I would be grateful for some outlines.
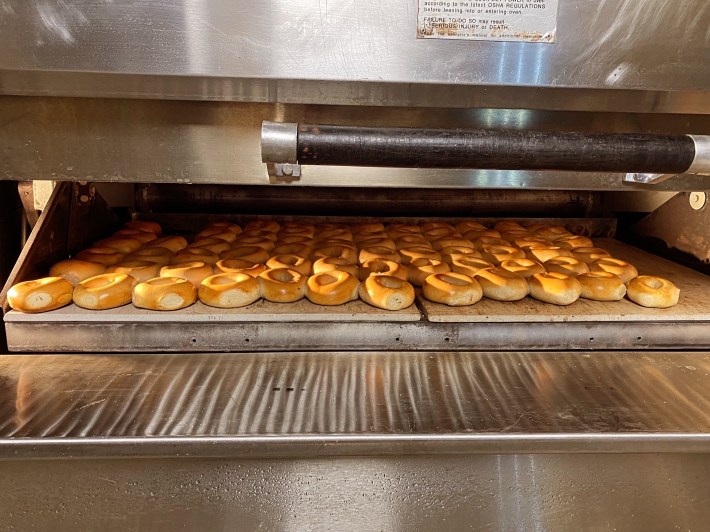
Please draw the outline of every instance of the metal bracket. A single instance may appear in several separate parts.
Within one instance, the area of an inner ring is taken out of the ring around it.
[[[275,184],[287,184],[295,181],[299,181],[301,176],[301,165],[297,163],[272,163],[270,162],[266,165],[270,183]]]
[[[622,180],[626,183],[655,185],[674,177],[679,174],[666,174],[644,173],[627,173]]]

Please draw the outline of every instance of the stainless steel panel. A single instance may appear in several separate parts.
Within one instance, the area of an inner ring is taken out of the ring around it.
[[[705,0],[687,0],[681,3],[669,0],[571,0],[559,3],[557,44],[416,40],[416,1],[394,0],[384,5],[378,0],[347,0],[326,4],[320,0],[284,0],[256,3],[215,0],[207,3],[190,0],[99,2],[92,0],[51,3],[39,0],[5,0],[0,7],[0,87],[52,94],[54,89],[42,72],[72,72],[175,77],[158,88],[156,96],[170,95],[170,84],[197,97],[301,102],[315,97],[322,103],[357,103],[358,99],[372,100],[362,82],[376,82],[380,93],[399,104],[409,105],[408,84],[617,89],[644,89],[654,91],[685,91],[703,94],[708,88],[710,66],[705,59],[710,49],[710,8]],[[428,106],[444,104],[436,90],[430,88],[423,98]],[[82,93],[82,77],[69,77],[64,90]],[[319,80],[336,84],[338,91],[317,92]],[[118,93],[126,87],[125,79],[113,89]],[[203,77],[197,85],[190,77]],[[706,112],[700,104],[696,112]]]
[[[262,120],[306,121],[323,123],[430,127],[474,127],[546,130],[710,134],[710,118],[706,115],[665,115],[599,114],[480,109],[460,110],[242,104],[232,103],[6,97],[0,99],[0,131],[4,141],[0,146],[0,179],[42,179],[164,183],[268,184],[266,166],[261,162],[259,134]],[[649,190],[642,185],[623,184],[623,174],[548,172],[308,167],[297,186],[323,186],[475,188],[518,188],[574,190]],[[707,178],[684,175],[653,186],[653,190],[702,190],[706,185]]]
[[[707,385],[710,362],[709,353],[618,352],[490,353],[432,351],[379,353],[304,352],[227,355],[4,355],[0,359],[0,455],[3,459],[52,457],[52,453],[79,453],[83,456],[163,456],[182,455],[229,456],[353,454],[439,453],[592,452],[710,452],[710,390]]]
[[[0,463],[0,518],[7,529],[64,531],[87,530],[121,531],[219,531],[248,530],[367,531],[516,530],[587,531],[643,530],[651,532],[677,529],[705,530],[709,520],[710,462],[707,455],[627,455],[567,455],[447,456],[289,460],[212,460],[189,458],[158,460],[44,460]]]

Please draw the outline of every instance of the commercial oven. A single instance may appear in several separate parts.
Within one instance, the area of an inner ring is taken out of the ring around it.
[[[4,527],[24,529],[422,529],[700,529],[707,523],[710,468],[710,276],[710,207],[706,206],[710,169],[710,7],[703,1],[564,0],[471,2],[274,0],[257,4],[240,1],[5,1],[0,3],[0,178],[20,193],[32,229],[3,290],[5,353],[0,358],[0,514]],[[72,306],[38,315],[9,311],[4,297],[10,285],[45,275],[50,265],[97,241],[131,219],[158,221],[166,232],[189,235],[211,221],[396,222],[476,220],[491,227],[500,220],[561,225],[651,272],[671,279],[682,290],[678,306],[647,310],[628,301],[551,306],[529,299],[503,305],[485,299],[463,311],[418,299],[406,310],[387,313],[359,303],[327,308],[304,302],[219,310],[199,304],[174,312],[143,311],[130,305],[100,312]],[[9,206],[3,222],[3,261],[12,253],[15,213]],[[33,193],[41,182],[55,183],[38,219]]]

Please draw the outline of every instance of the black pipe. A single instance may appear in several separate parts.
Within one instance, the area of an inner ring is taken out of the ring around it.
[[[489,130],[384,128],[319,125],[299,125],[297,147],[298,162],[305,165],[490,169],[507,170],[559,170],[613,172],[682,173],[690,167],[695,156],[695,144],[689,136],[667,136],[643,134],[603,134]]]

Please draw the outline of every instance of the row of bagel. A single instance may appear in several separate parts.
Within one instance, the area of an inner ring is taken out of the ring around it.
[[[229,222],[212,222],[195,235],[191,243],[181,235],[163,236],[161,227],[153,222],[135,221],[72,258],[55,264],[50,270],[50,277],[18,284],[7,294],[11,307],[24,312],[38,312],[55,309],[74,301],[79,306],[100,310],[133,302],[137,307],[171,311],[192,304],[198,299],[214,307],[229,308],[247,305],[262,297],[273,302],[290,302],[305,297],[320,305],[337,305],[359,298],[373,305],[395,311],[414,302],[414,286],[421,286],[425,299],[449,305],[471,305],[484,297],[511,302],[530,296],[549,303],[567,305],[581,297],[613,302],[626,296],[642,306],[667,307],[677,303],[679,291],[669,280],[639,274],[634,266],[593,245],[591,239],[570,233],[564,227],[540,224],[525,227],[514,221],[499,222],[493,229],[473,220],[453,225],[442,221],[417,224],[329,224],[279,223],[272,220],[256,221],[243,227]]]

